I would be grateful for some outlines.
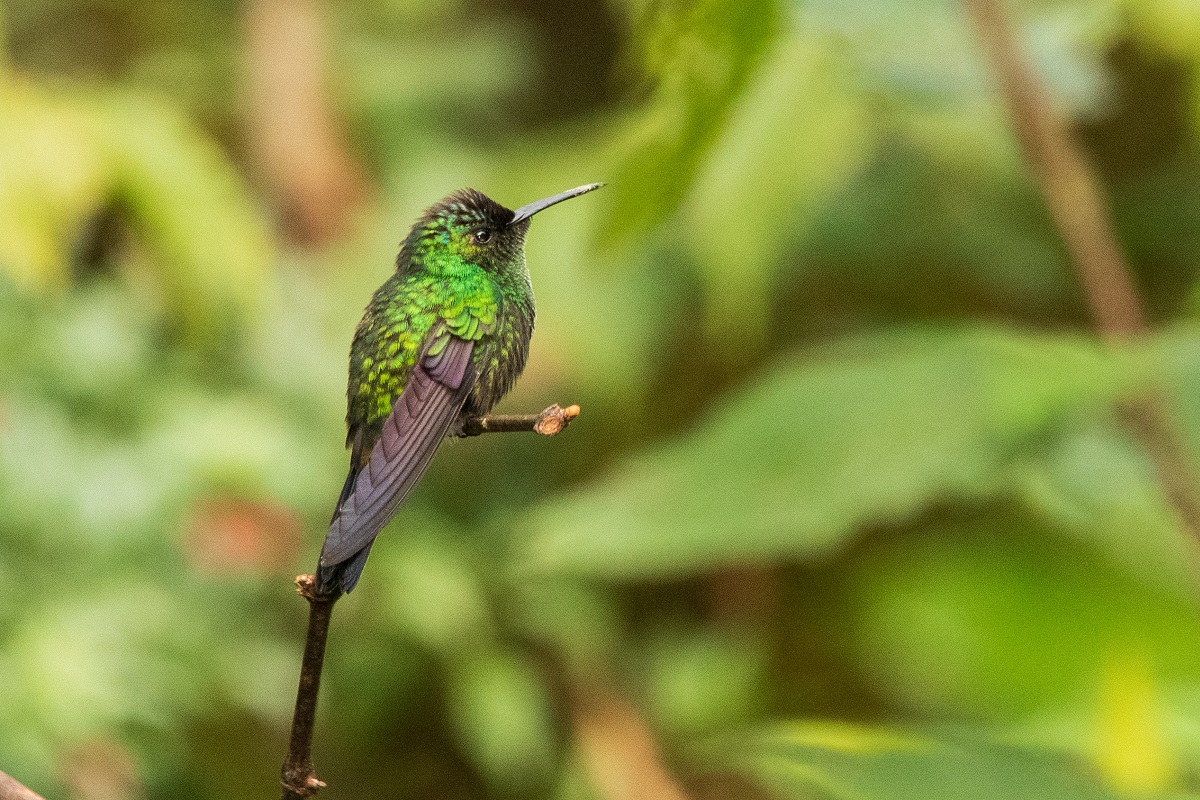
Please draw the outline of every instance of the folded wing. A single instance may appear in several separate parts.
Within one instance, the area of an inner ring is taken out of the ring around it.
[[[330,524],[320,558],[318,585],[319,591],[350,591],[358,580],[371,544],[426,469],[434,453],[460,413],[474,382],[474,376],[469,374],[474,342],[444,332],[414,365],[405,388],[395,402],[365,467],[359,471]]]

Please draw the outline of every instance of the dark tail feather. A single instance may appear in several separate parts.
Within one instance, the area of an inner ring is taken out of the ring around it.
[[[316,590],[318,594],[328,595],[337,593],[348,594],[356,585],[364,568],[374,541],[373,539],[368,545],[348,560],[328,567],[319,564],[317,573]]]

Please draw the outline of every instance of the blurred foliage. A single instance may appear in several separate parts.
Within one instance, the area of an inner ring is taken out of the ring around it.
[[[837,800],[852,798],[920,799],[934,797],[950,800],[1018,800],[1086,798],[1096,800],[1117,796],[1085,784],[1052,758],[961,732],[940,736],[834,724],[810,723],[791,727],[738,744],[739,755],[765,782],[789,796]]]
[[[129,220],[128,251],[121,264],[141,286],[146,298],[163,306],[163,314],[194,338],[213,338],[243,325],[261,296],[271,257],[269,235],[233,169],[196,128],[167,104],[130,94],[58,92],[0,78],[0,137],[5,143],[0,170],[0,264],[13,281],[28,288],[61,289],[72,280],[72,270],[84,269],[108,214],[119,214]]]
[[[620,469],[616,481],[591,485],[578,494],[578,503],[557,499],[530,522],[534,550],[518,559],[530,568],[627,577],[713,569],[723,564],[820,554],[845,542],[864,526],[909,518],[934,501],[985,497],[996,490],[1014,451],[1040,435],[1073,408],[1102,403],[1122,388],[1121,359],[1104,355],[1095,345],[1080,341],[1034,340],[1001,332],[963,330],[907,334],[893,330],[884,336],[842,341],[809,363],[774,367],[765,383],[749,387],[735,401],[711,415],[705,427]]]
[[[637,709],[694,798],[1200,798],[1200,631],[1193,545],[1165,497],[1146,451],[1121,425],[1121,401],[1150,386],[1168,387],[1181,435],[1200,464],[1200,332],[1195,327],[1200,205],[1200,10],[1181,0],[1043,0],[1014,3],[1023,45],[1098,166],[1158,332],[1146,343],[1106,349],[1093,337],[1064,251],[1028,179],[959,4],[945,0],[618,2],[316,3],[329,22],[329,87],[378,194],[351,234],[320,251],[297,250],[271,215],[279,207],[251,158],[244,112],[242,7],[216,0],[0,0],[0,709],[0,767],[51,797],[84,797],[102,778],[128,797],[241,798],[274,791],[298,669],[304,610],[288,580],[311,566],[342,477],[345,353],[364,301],[387,274],[398,241],[421,207],[468,184],[512,205],[594,179],[606,190],[538,218],[527,248],[540,308],[532,359],[506,410],[533,411],[555,400],[581,403],[585,414],[563,437],[499,436],[450,443],[375,550],[361,586],[335,614],[315,750],[329,796],[607,800],[596,774],[621,748],[584,733],[589,698],[617,692]]]

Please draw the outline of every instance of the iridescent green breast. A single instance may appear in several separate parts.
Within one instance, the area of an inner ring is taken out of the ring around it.
[[[496,325],[493,332],[481,342],[474,357],[478,370],[478,380],[468,402],[466,410],[469,416],[478,416],[488,413],[511,388],[521,373],[526,363],[534,321],[534,313],[531,294],[527,300],[502,296]]]

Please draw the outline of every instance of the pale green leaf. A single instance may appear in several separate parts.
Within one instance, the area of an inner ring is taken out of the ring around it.
[[[606,479],[535,509],[524,522],[525,543],[517,555],[519,568],[618,577],[685,574],[733,562],[819,556],[837,548],[865,526],[898,522],[943,499],[985,497],[995,492],[1015,455],[1032,446],[1066,412],[1111,401],[1137,372],[1124,360],[1083,339],[1059,336],[1033,336],[988,329],[962,329],[910,335],[883,334],[844,345],[834,354],[782,362],[755,386],[720,406],[689,434],[629,460]]]
[[[743,334],[765,333],[773,277],[780,272],[793,272],[779,264],[790,246],[803,235],[813,216],[867,159],[873,138],[864,98],[853,91],[836,49],[810,36],[786,36],[777,41],[735,105],[696,178],[682,209],[690,235],[685,238],[700,265],[706,283],[708,327],[713,334],[724,330],[729,319],[740,319]],[[730,342],[731,346],[746,347],[746,342]]]
[[[676,208],[686,192],[742,91],[783,23],[784,12],[776,0],[704,0],[698,3],[672,2],[655,7],[638,26],[644,33],[644,64],[656,85],[651,103],[631,133],[632,153],[612,182],[612,213],[606,227],[610,233],[643,232]]]
[[[725,758],[736,765],[737,770],[782,800],[1025,800],[1115,800],[1116,796],[1101,787],[1081,766],[1052,755],[1003,745],[984,735],[961,732],[935,734],[828,722],[801,722],[742,738]]]

